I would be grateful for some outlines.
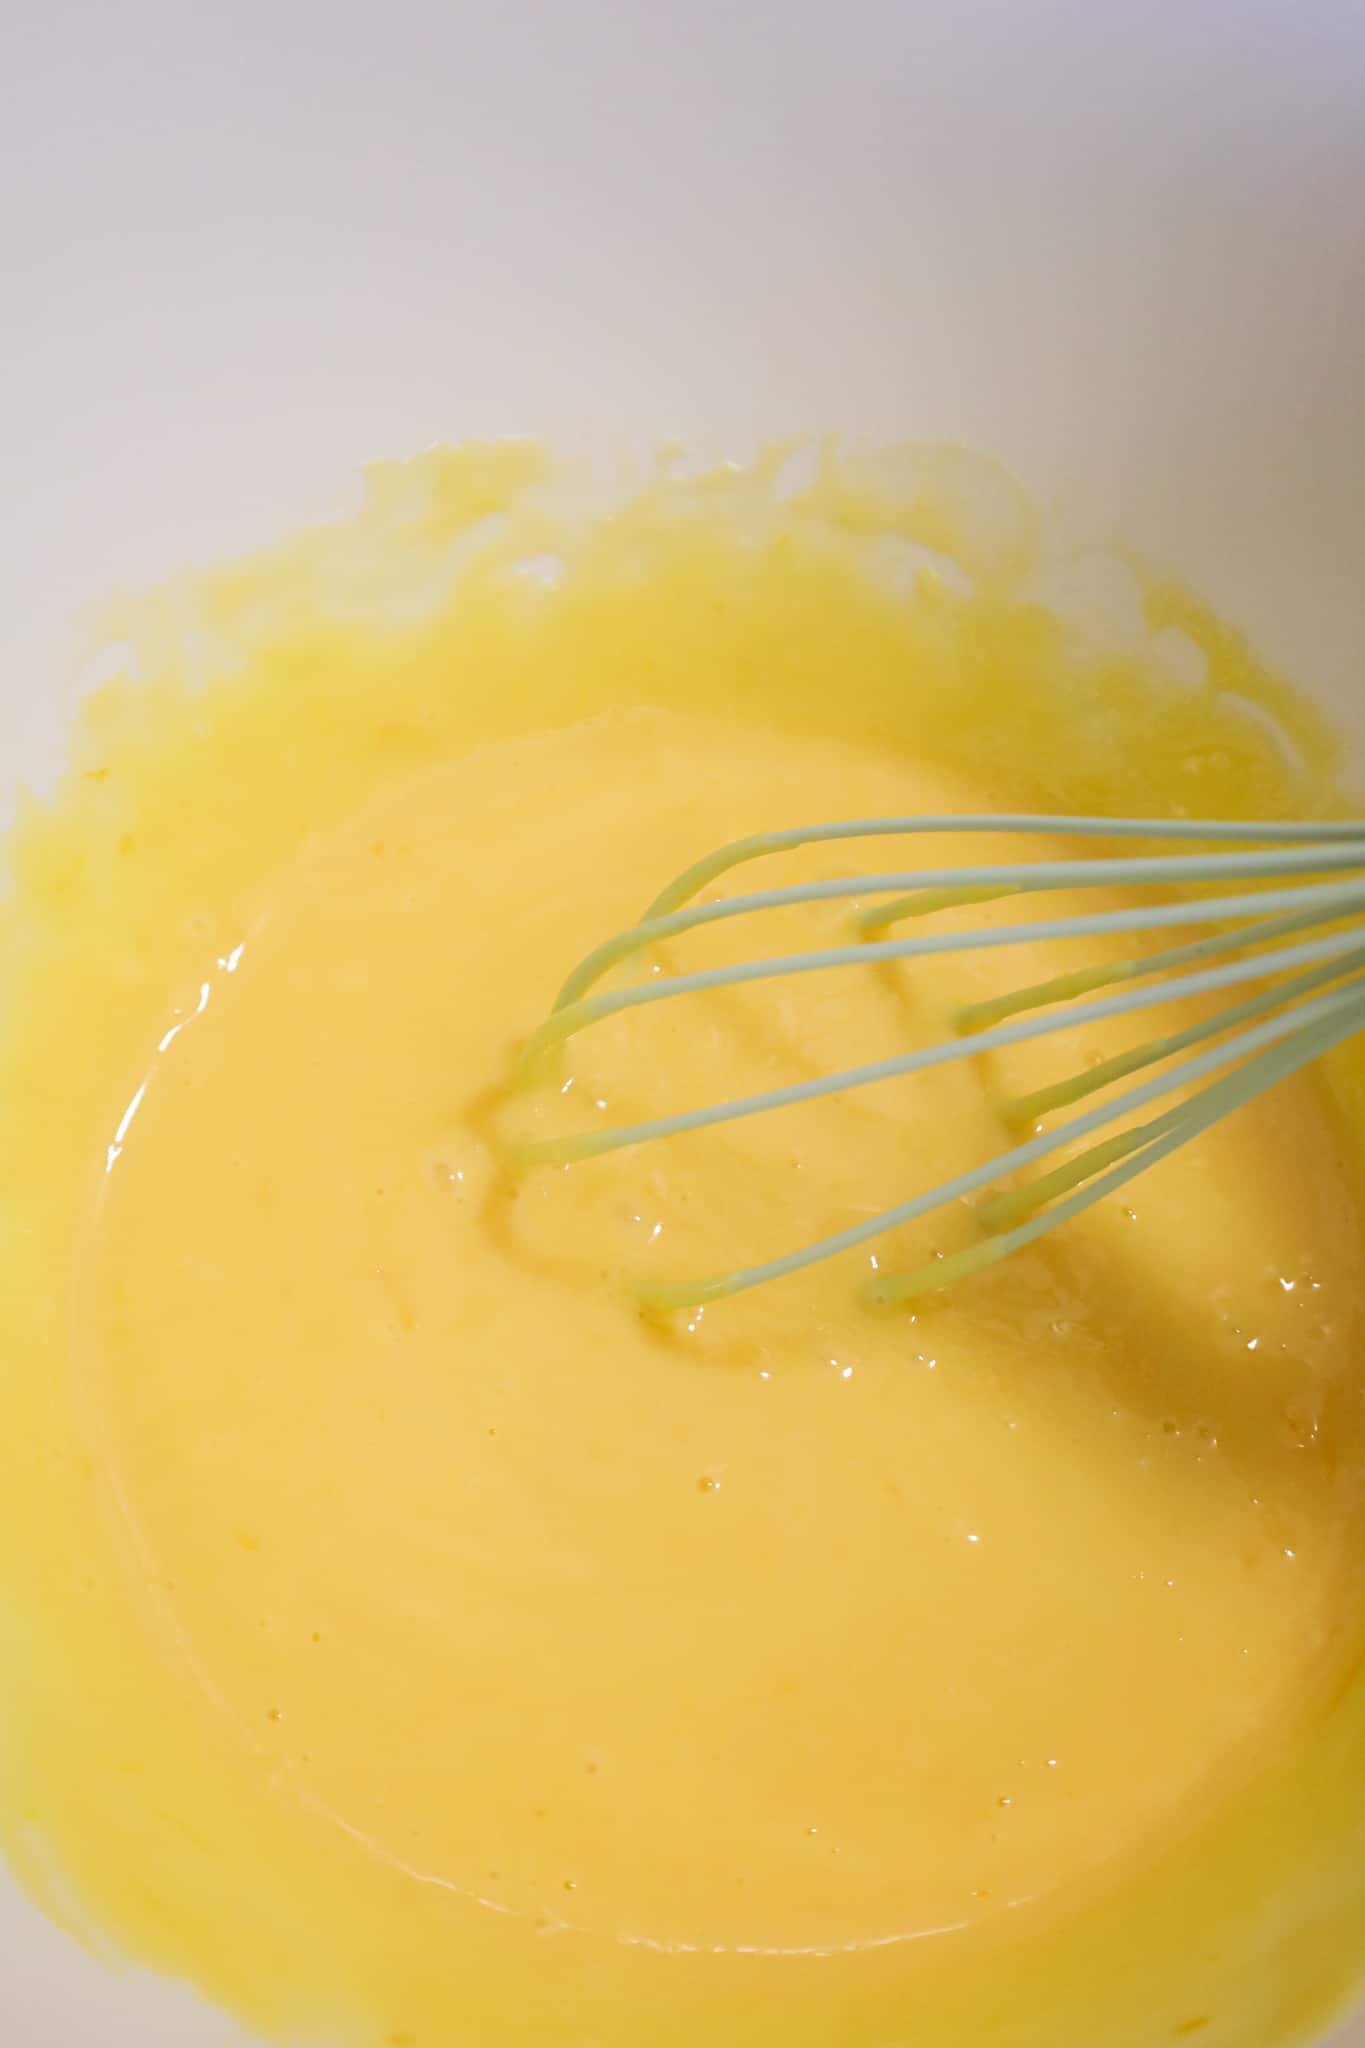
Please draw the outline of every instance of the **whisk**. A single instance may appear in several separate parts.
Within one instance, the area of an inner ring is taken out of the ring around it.
[[[590,952],[568,976],[549,1015],[523,1047],[523,1073],[534,1069],[545,1054],[609,1015],[703,990],[889,960],[918,960],[979,949],[1213,926],[1184,943],[1056,976],[957,1012],[951,1038],[890,1058],[646,1121],[523,1143],[522,1161],[571,1163],[926,1070],[1075,1027],[1252,984],[1251,990],[1207,1017],[1000,1106],[1008,1126],[1034,1135],[884,1211],[765,1262],[640,1290],[641,1305],[657,1311],[709,1304],[869,1243],[963,1198],[976,1197],[981,1236],[972,1246],[905,1272],[878,1271],[865,1289],[877,1301],[903,1301],[949,1286],[1055,1230],[1365,1027],[1365,822],[1243,823],[1014,815],[873,817],[756,834],[713,851],[678,875],[633,924]],[[804,846],[878,838],[972,833],[1027,834],[1193,846],[1196,850],[887,872],[767,889],[697,904],[697,895],[742,865]],[[883,898],[854,912],[851,943],[599,989],[603,977],[659,943],[706,925],[799,904]],[[988,928],[874,936],[947,909],[1063,889],[1178,891],[1172,900]],[[1102,1093],[1106,1099],[1040,1131],[1040,1122]],[[1004,1190],[997,1184],[1039,1166],[1038,1176]],[[1146,1114],[1171,1094],[1176,1105]]]

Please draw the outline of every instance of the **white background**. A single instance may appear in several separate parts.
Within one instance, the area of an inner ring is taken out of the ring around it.
[[[568,440],[673,433],[741,454],[758,434],[840,425],[856,434],[960,437],[1006,457],[1030,483],[1192,571],[1264,644],[1365,728],[1365,4],[1357,0],[648,0],[383,0],[7,0],[0,23],[0,452],[0,784],[41,769],[78,603],[260,539],[337,504],[362,460],[468,434],[543,432]],[[163,1987],[110,1981],[18,1906],[0,1904],[0,2034],[9,2048],[214,2048],[230,2030]]]

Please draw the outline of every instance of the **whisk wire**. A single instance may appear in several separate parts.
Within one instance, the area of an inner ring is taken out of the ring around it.
[[[1208,1039],[1292,1002],[1353,972],[1357,965],[1365,966],[1365,948],[1353,948],[1325,963],[1183,1029],[1144,1043],[1033,1093],[1002,1100],[997,1106],[1003,1121],[1014,1128],[1034,1124],[1059,1109],[1066,1108],[1148,1066],[1156,1065]]]
[[[1163,1095],[1192,1084],[1244,1054],[1291,1039],[1288,1058],[1275,1065],[1267,1055],[1214,1085],[1199,1102],[1171,1113],[1174,1138],[1159,1136],[1140,1162],[1122,1166],[1023,1228],[902,1275],[879,1274],[867,1285],[869,1297],[885,1302],[936,1290],[1027,1243],[1098,1202],[1185,1139],[1210,1125],[1365,1025],[1365,989],[1353,987],[1307,1005],[1302,1017],[1273,1017],[1224,1047],[1214,1048],[1108,1104],[992,1158],[954,1178],[845,1229],[772,1260],[743,1269],[665,1286],[646,1284],[638,1290],[642,1305],[660,1311],[703,1305],[792,1274],[835,1255],[858,1248],[970,1196],[1104,1126],[1118,1116],[1140,1110]],[[1315,1034],[1311,1021],[1321,1013],[1325,1029]]]
[[[1061,814],[930,814],[889,816],[839,821],[752,835],[731,842],[692,864],[672,881],[644,911],[642,923],[676,909],[710,883],[748,861],[810,845],[853,841],[874,837],[952,835],[1017,834],[1194,843],[1230,842],[1245,845],[1340,844],[1365,837],[1365,827],[1358,821],[1198,821],[1159,819],[1111,819]]]
[[[941,1041],[915,1051],[788,1086],[650,1120],[565,1137],[523,1142],[517,1150],[522,1164],[567,1163],[841,1093],[1009,1047],[1056,1032],[1060,1027],[1054,1016],[1030,1017],[967,1037]],[[1066,1018],[1067,1027],[1101,1024],[1142,1009],[1217,992],[1259,975],[1287,971],[1324,959],[1338,959],[1352,948],[1350,935],[1337,933],[1257,958],[1235,960],[1222,966],[1075,1007]],[[734,983],[737,970],[714,970],[675,978],[663,986],[678,994]],[[755,964],[740,978],[752,980],[799,971],[816,956],[807,955]],[[660,990],[624,991],[619,998],[597,998],[598,1016],[648,1000]],[[852,950],[855,958],[875,957],[884,950],[876,945]]]
[[[650,914],[597,947],[580,962],[560,988],[551,1014],[573,1010],[609,969],[651,947],[703,927],[763,912],[902,891],[917,875],[902,871],[803,884],[746,894],[659,916]],[[1342,859],[1314,850],[1305,862],[1290,854],[1273,857],[1277,865],[1240,866],[1228,861],[1170,862],[1163,874],[1161,862],[1036,863],[1009,870],[967,869],[961,902],[1060,889],[1148,885],[1159,879],[1171,886],[1229,878],[1247,880],[1365,866],[1364,839]],[[1267,889],[1236,898],[1203,899],[1096,914],[1102,921],[1097,927],[1081,918],[1068,919],[1065,930],[1072,935],[1150,929],[1216,918],[1254,917],[1269,909],[1292,908],[1313,897],[1312,889],[1271,891]],[[965,944],[1020,943],[1007,927],[995,939],[979,934],[946,934],[928,950],[961,950]],[[1347,897],[1354,885],[1357,901],[1365,899],[1365,884],[1324,884],[1328,903]],[[840,960],[892,957],[855,947],[842,949]],[[928,871],[920,878],[935,886],[958,870]],[[1008,889],[996,884],[1001,873],[1015,876]],[[916,947],[920,940],[880,942]],[[988,889],[977,877],[992,878]],[[806,954],[812,962],[826,956]],[[869,929],[860,917],[857,928]]]
[[[1104,937],[1213,921],[1251,921],[1266,912],[1311,902],[1318,914],[1304,913],[1303,928],[1365,912],[1364,884],[1262,891],[1251,895],[1060,918],[1019,925],[916,936],[912,939],[863,942],[654,979],[647,983],[559,1004],[526,1041],[520,1065],[528,1074],[542,1055],[593,1023],[626,1010],[705,990],[889,960],[904,960],[1085,937]],[[635,927],[619,936],[632,941],[617,958],[644,950],[649,944],[693,927],[661,920]],[[766,899],[734,899],[746,909],[771,907]],[[1233,936],[1223,950],[1244,943]]]
[[[983,1241],[909,1274],[877,1274],[870,1290],[878,1300],[904,1300],[974,1271],[1058,1227],[1365,1025],[1365,823],[1261,823],[974,816],[852,820],[736,841],[687,868],[650,906],[641,921],[592,950],[567,979],[551,1013],[526,1042],[521,1069],[529,1074],[552,1049],[611,1015],[688,994],[881,961],[912,961],[993,948],[1152,933],[1199,923],[1215,929],[1190,942],[1056,975],[956,1013],[954,1038],[802,1082],[623,1125],[521,1143],[520,1162],[565,1164],[792,1106],[1177,1002],[1201,1001],[1255,980],[1263,986],[1228,1008],[1000,1106],[1006,1125],[1025,1126],[1152,1068],[1163,1069],[1136,1086],[932,1189],[777,1258],[694,1281],[642,1289],[640,1300],[656,1309],[702,1305],[859,1247],[960,1199],[997,1187],[978,1208]],[[661,943],[720,921],[827,901],[859,904],[854,926],[865,934],[910,917],[1008,895],[1123,887],[1178,889],[1176,900],[992,926],[838,945],[667,976],[593,994],[605,973]],[[742,863],[811,843],[965,831],[1197,843],[1199,852],[887,872],[750,892],[698,905],[697,893]],[[1001,1180],[1073,1145],[1081,1149],[1022,1189],[998,1190]],[[1131,1123],[1161,1098],[1191,1089],[1222,1075],[1153,1119]],[[1232,895],[1197,893],[1230,881],[1248,885]],[[861,902],[879,894],[893,900],[867,910]]]
[[[1132,980],[1147,978],[1237,950],[1262,948],[1275,939],[1310,930],[1365,909],[1365,885],[1350,884],[1338,889],[1302,889],[1286,893],[1300,901],[1312,898],[1310,909],[1298,908],[1279,917],[1256,916],[1251,930],[1238,926],[1163,952],[1136,956],[1050,979],[962,1009],[955,1018],[955,1028],[964,1033],[976,1032],[1031,1009],[1047,1007]],[[1262,906],[1282,899],[1266,891],[1258,900]]]
[[[1272,1020],[1283,1023],[1288,1044],[1278,1045],[1204,1092],[1184,1115],[1174,1114],[1166,1131],[1129,1160],[1013,1230],[1006,1230],[941,1261],[935,1261],[904,1274],[880,1276],[867,1288],[868,1297],[881,1302],[904,1301],[942,1289],[1014,1254],[1100,1203],[1201,1134],[1365,1028],[1365,995],[1353,989],[1348,997],[1339,999],[1317,1030],[1299,1020]]]

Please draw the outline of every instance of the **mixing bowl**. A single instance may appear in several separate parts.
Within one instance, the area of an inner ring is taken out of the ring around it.
[[[1365,764],[1365,695],[1359,653],[1365,583],[1365,421],[1358,372],[1365,338],[1364,17],[1351,0],[1105,0],[964,0],[949,10],[918,0],[699,0],[683,14],[610,0],[508,0],[500,9],[404,0],[384,8],[250,0],[216,15],[146,0],[100,15],[58,0],[12,33],[0,100],[11,161],[26,198],[0,232],[13,303],[6,323],[9,488],[0,521],[0,742],[4,786],[47,777],[84,642],[74,619],[83,600],[242,547],[332,509],[361,461],[441,439],[534,430],[613,455],[667,431],[736,454],[766,434],[836,426],[855,437],[943,436],[992,450],[1085,527],[1126,532],[1187,574],[1334,712]],[[17,1894],[0,1891],[0,2030],[14,2048],[227,2048],[245,2037],[182,1988],[113,1970],[53,1931]],[[1365,2048],[1365,2021],[1338,2038]]]

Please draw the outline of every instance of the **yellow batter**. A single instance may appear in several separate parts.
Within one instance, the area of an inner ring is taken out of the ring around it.
[[[378,473],[356,518],[136,614],[142,674],[90,698],[62,792],[20,821],[6,922],[0,1285],[7,1427],[0,1449],[0,1831],[22,1877],[59,1918],[197,1983],[266,2034],[398,2048],[909,2048],[1134,2048],[1181,2037],[1258,2048],[1288,2040],[1343,1996],[1362,1946],[1365,1329],[1353,1066],[1298,1080],[1053,1241],[916,1312],[861,1305],[867,1253],[665,1325],[639,1316],[628,1282],[703,1272],[787,1250],[1000,1148],[995,1097],[1134,1041],[1117,1029],[569,1168],[513,1169],[509,1139],[628,1120],[886,1055],[971,1000],[1071,963],[1028,949],[691,999],[598,1026],[530,1086],[514,1085],[515,1055],[568,967],[700,852],[744,831],[867,813],[1035,808],[1290,814],[1329,799],[1326,741],[1228,637],[1176,593],[1147,585],[1147,628],[1123,656],[1095,653],[1030,593],[1036,536],[1005,486],[943,456],[823,472],[794,502],[772,492],[777,463],[650,491],[606,524],[572,518],[541,455],[472,450]],[[842,937],[838,907],[675,943],[666,970]],[[904,846],[802,853],[762,883],[906,862]],[[874,1249],[901,1266],[968,1239],[961,1211]],[[951,547],[976,589],[907,579],[906,540]],[[1205,653],[1205,687],[1169,674],[1155,631],[1179,625]],[[990,858],[994,841],[918,846],[923,860]]]

